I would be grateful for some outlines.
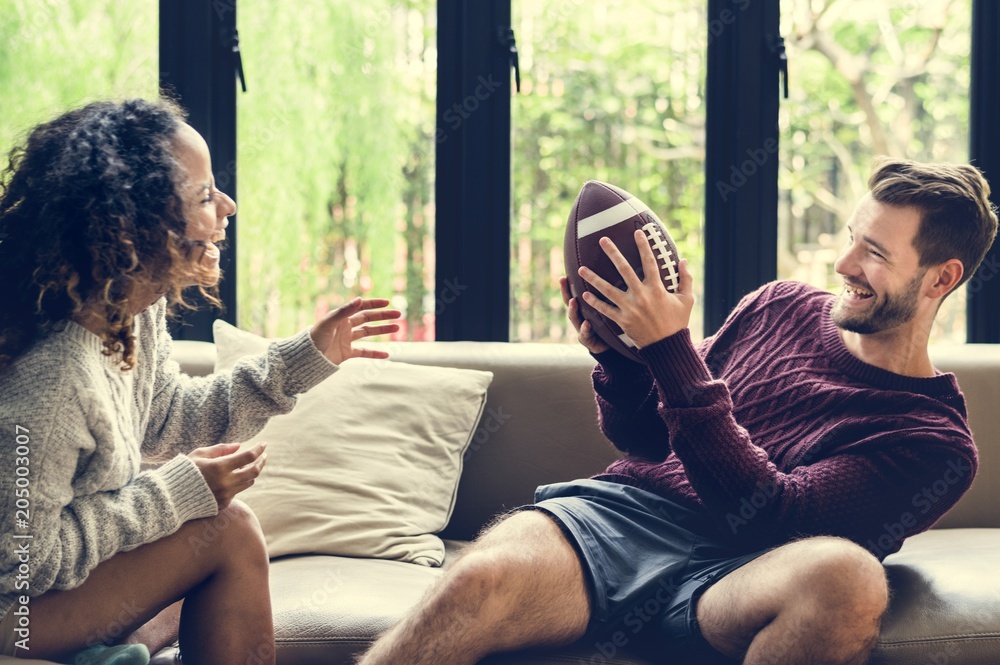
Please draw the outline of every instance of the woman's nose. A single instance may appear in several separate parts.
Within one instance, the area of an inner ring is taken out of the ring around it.
[[[228,218],[236,214],[237,208],[235,201],[227,195],[225,195],[225,201],[227,205],[228,212],[224,213],[224,227],[228,226],[229,222]]]

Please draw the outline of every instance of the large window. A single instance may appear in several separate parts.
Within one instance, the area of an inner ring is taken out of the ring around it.
[[[224,283],[223,296],[241,326],[268,335],[287,335],[354,295],[386,295],[407,314],[399,338],[573,341],[555,284],[563,269],[561,236],[573,198],[587,178],[610,180],[643,198],[664,219],[693,268],[702,303],[695,309],[694,333],[715,328],[740,296],[775,274],[837,289],[833,262],[843,243],[843,225],[864,187],[872,155],[885,153],[927,160],[977,161],[992,178],[998,138],[993,128],[1000,93],[992,81],[998,58],[991,41],[1000,17],[991,0],[664,0],[591,0],[372,0],[361,4],[338,0],[200,2],[196,0],[0,0],[0,146],[5,151],[35,123],[93,99],[157,94],[157,15],[162,20],[163,77],[176,88],[212,147],[222,188],[240,172],[235,278]],[[988,275],[968,288],[975,340],[996,341],[999,290]],[[712,196],[733,169],[780,133],[780,160],[769,160],[730,197]],[[947,299],[938,318],[935,341],[964,340],[965,289]],[[235,116],[232,92],[231,23],[236,6],[249,92],[240,96]],[[507,97],[507,26],[518,37],[524,86],[519,96]],[[775,121],[779,32],[786,38],[792,98],[782,101]],[[209,315],[182,330],[184,338],[211,339]],[[233,150],[233,120],[239,118],[238,152]],[[477,92],[486,79],[491,93]]]
[[[269,336],[287,335],[312,323],[317,316],[357,295],[389,298],[406,314],[400,339],[434,339],[434,231],[436,4],[429,0],[371,0],[362,4],[345,0],[300,0],[291,4],[263,0],[239,0],[238,25],[249,92],[238,97],[239,220],[238,251],[238,325]]]
[[[846,240],[846,222],[859,198],[866,191],[872,156],[883,154],[925,161],[968,162],[971,0],[890,0],[875,2],[867,0],[782,0],[782,29],[788,48],[792,98],[782,103],[780,115],[781,136],[778,275],[838,291],[843,284],[832,268]],[[966,295],[964,287],[944,300],[931,341],[964,342],[966,333]]]
[[[706,12],[704,0],[684,0],[654,3],[641,1],[515,0],[512,7],[523,75],[521,94],[512,99],[513,209],[511,224],[511,341],[567,341],[576,339],[559,294],[558,279],[563,273],[563,234],[573,202],[584,181],[595,179],[610,182],[630,191],[650,206],[664,222],[693,271],[698,292],[702,287],[705,124]],[[695,308],[691,330],[699,337],[702,329],[701,308]]]
[[[125,3],[108,0],[61,0],[57,2],[40,2],[29,0],[0,0],[0,98],[4,110],[0,114],[0,150],[5,168],[7,151],[33,126],[71,108],[102,98],[156,97],[158,89],[157,24],[158,0],[136,0]]]

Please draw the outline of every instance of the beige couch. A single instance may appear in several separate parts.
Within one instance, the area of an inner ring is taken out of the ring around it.
[[[1000,661],[1000,409],[1000,346],[933,347],[931,356],[941,371],[955,371],[968,400],[971,424],[982,456],[979,474],[971,491],[933,530],[908,540],[901,551],[885,560],[893,588],[892,602],[872,664],[997,665]],[[496,513],[530,501],[536,485],[589,476],[602,470],[617,454],[597,429],[589,376],[594,361],[579,347],[536,344],[437,342],[385,344],[395,360],[412,363],[486,369],[495,373],[484,416],[467,457],[453,517],[442,535],[453,553]],[[279,665],[336,665],[348,662],[417,601],[442,570],[389,561],[323,556],[298,556],[273,560],[271,582]],[[533,665],[545,663],[616,664],[678,663],[667,655],[645,658],[625,651],[608,658],[594,643],[585,641],[557,652],[520,653],[490,658],[487,663]],[[207,343],[178,342],[174,354],[190,374],[210,373],[214,360],[213,347]],[[168,650],[153,658],[158,665],[174,662],[174,651]]]

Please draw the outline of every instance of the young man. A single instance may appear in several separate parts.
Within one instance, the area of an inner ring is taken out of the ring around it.
[[[864,664],[876,640],[889,592],[880,559],[899,549],[904,538],[929,528],[970,487],[978,461],[955,376],[935,372],[927,353],[929,332],[941,301],[974,273],[997,233],[997,218],[985,180],[973,166],[877,161],[866,193],[848,224],[851,239],[835,265],[845,284],[839,297],[793,281],[772,283],[745,297],[716,334],[695,347],[686,328],[693,305],[690,275],[682,264],[680,290],[670,295],[661,284],[648,243],[636,236],[648,278],[640,281],[611,242],[601,241],[629,287],[621,292],[584,267],[580,274],[610,300],[609,305],[587,294],[587,302],[618,323],[639,348],[645,366],[624,359],[594,336],[563,284],[570,319],[596,360],[594,383],[602,431],[627,455],[594,479],[539,487],[535,504],[508,516],[483,534],[412,613],[374,645],[362,664],[454,665],[475,663],[487,654],[532,646],[565,644],[586,636],[602,654],[639,640],[666,655],[684,649],[710,649],[747,663]]]

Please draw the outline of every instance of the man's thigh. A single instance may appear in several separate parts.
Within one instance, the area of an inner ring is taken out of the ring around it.
[[[562,528],[549,514],[534,510],[523,510],[505,516],[482,533],[473,545],[466,549],[446,575],[455,578],[442,589],[447,594],[473,590],[477,597],[484,595],[491,601],[484,607],[487,617],[496,621],[485,621],[483,625],[490,625],[491,639],[495,650],[510,650],[530,646],[563,644],[577,639],[584,633],[590,617],[590,597],[578,557]],[[458,614],[472,620],[479,615],[465,612]]]
[[[693,604],[699,593],[714,581],[758,554],[734,558],[729,550],[696,529],[704,526],[704,517],[700,513],[640,489],[602,481],[584,480],[541,487],[536,493],[536,507],[552,515],[576,550],[592,600],[588,639],[604,656],[625,646],[671,650],[700,650],[703,644],[698,633]]]

